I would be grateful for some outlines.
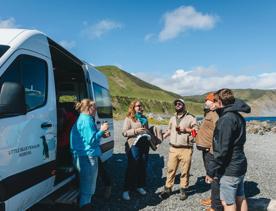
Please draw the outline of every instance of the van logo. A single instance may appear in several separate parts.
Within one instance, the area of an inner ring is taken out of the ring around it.
[[[43,145],[43,155],[45,158],[45,159],[49,158],[49,150],[47,142],[45,136],[41,136],[40,138],[42,139]]]
[[[39,148],[40,145],[38,144],[34,145],[30,145],[17,148],[12,149],[8,151],[9,156],[10,155],[14,155],[17,154],[21,157],[26,156],[32,154],[32,150],[36,148]]]

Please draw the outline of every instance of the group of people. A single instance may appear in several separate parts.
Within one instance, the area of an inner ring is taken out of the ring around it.
[[[204,107],[204,119],[199,127],[195,117],[187,111],[185,103],[183,99],[178,99],[174,101],[175,109],[175,115],[170,118],[169,124],[167,130],[163,132],[156,127],[149,127],[148,119],[143,113],[143,106],[139,100],[135,100],[130,104],[127,115],[124,121],[122,133],[126,138],[125,147],[127,162],[122,198],[125,200],[130,200],[130,191],[134,190],[143,195],[147,195],[146,186],[147,164],[150,147],[154,150],[161,144],[163,140],[170,136],[169,146],[170,144],[167,166],[167,176],[163,191],[159,194],[162,199],[170,197],[174,183],[177,170],[179,165],[181,171],[180,180],[180,200],[185,200],[188,196],[187,189],[189,185],[190,170],[194,143],[196,141],[197,149],[202,150],[204,166],[206,171],[205,181],[211,184],[211,198],[201,200],[201,204],[206,205],[212,205],[206,210],[223,210],[227,211],[236,210],[241,210],[243,211],[248,210],[244,192],[244,178],[247,168],[247,161],[244,152],[244,146],[246,139],[245,121],[240,112],[250,113],[250,107],[244,102],[234,97],[233,92],[229,89],[221,89],[214,93],[211,93],[206,97]],[[81,113],[71,130],[71,148],[76,168],[79,172],[80,177],[80,208],[89,210],[91,207],[91,198],[95,191],[98,168],[98,158],[101,154],[99,144],[101,137],[104,137],[109,127],[107,123],[103,123],[98,130],[95,123],[96,105],[92,100],[86,99],[76,104],[76,109]]]

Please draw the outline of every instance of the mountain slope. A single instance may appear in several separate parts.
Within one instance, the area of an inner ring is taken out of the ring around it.
[[[125,116],[129,105],[132,100],[138,99],[142,102],[147,113],[171,114],[174,112],[174,108],[173,101],[178,98],[182,98],[180,95],[164,90],[156,86],[150,84],[122,70],[115,66],[98,66],[97,69],[106,75],[109,81],[111,95],[112,97],[112,102],[115,109],[114,113],[116,118],[120,118]],[[202,111],[202,103],[191,102],[187,101],[187,106],[190,112],[197,114]]]
[[[132,100],[139,99],[144,104],[145,112],[149,113],[170,114],[174,112],[173,100],[179,98],[184,98],[188,110],[195,115],[203,115],[202,107],[203,108],[204,99],[207,94],[181,97],[181,96],[171,92],[166,91],[156,86],[150,84],[122,70],[115,66],[100,66],[96,68],[105,74],[109,80],[110,90],[112,98],[112,102],[115,109],[115,118],[122,118],[126,114],[128,106]],[[275,116],[276,112],[276,90],[241,89],[233,89],[235,97],[245,100],[252,108],[251,115]]]
[[[108,78],[111,92],[111,96],[120,96],[138,98],[153,99],[163,101],[170,101],[181,96],[174,93],[163,90],[156,86],[150,84],[122,70],[115,66],[98,66],[96,68],[105,74]]]

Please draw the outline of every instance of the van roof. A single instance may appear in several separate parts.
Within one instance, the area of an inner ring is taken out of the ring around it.
[[[5,28],[0,28],[0,44],[5,45],[11,45],[11,42],[16,38],[20,36],[20,39],[25,39],[36,34],[44,34],[36,30],[21,29]]]

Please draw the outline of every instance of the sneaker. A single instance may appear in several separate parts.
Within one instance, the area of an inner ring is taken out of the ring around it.
[[[211,204],[211,198],[204,198],[206,199],[201,199],[200,202],[201,205],[206,206],[210,206]]]
[[[164,187],[164,190],[159,194],[161,195],[159,195],[161,199],[167,199],[171,194],[171,188]]]
[[[180,200],[182,200],[182,201],[188,198],[188,196],[185,190],[186,189],[180,188]]]
[[[142,195],[146,195],[148,193],[142,188],[137,188],[137,191]]]
[[[122,198],[125,200],[130,200],[129,192],[128,191],[124,191],[122,195]]]

